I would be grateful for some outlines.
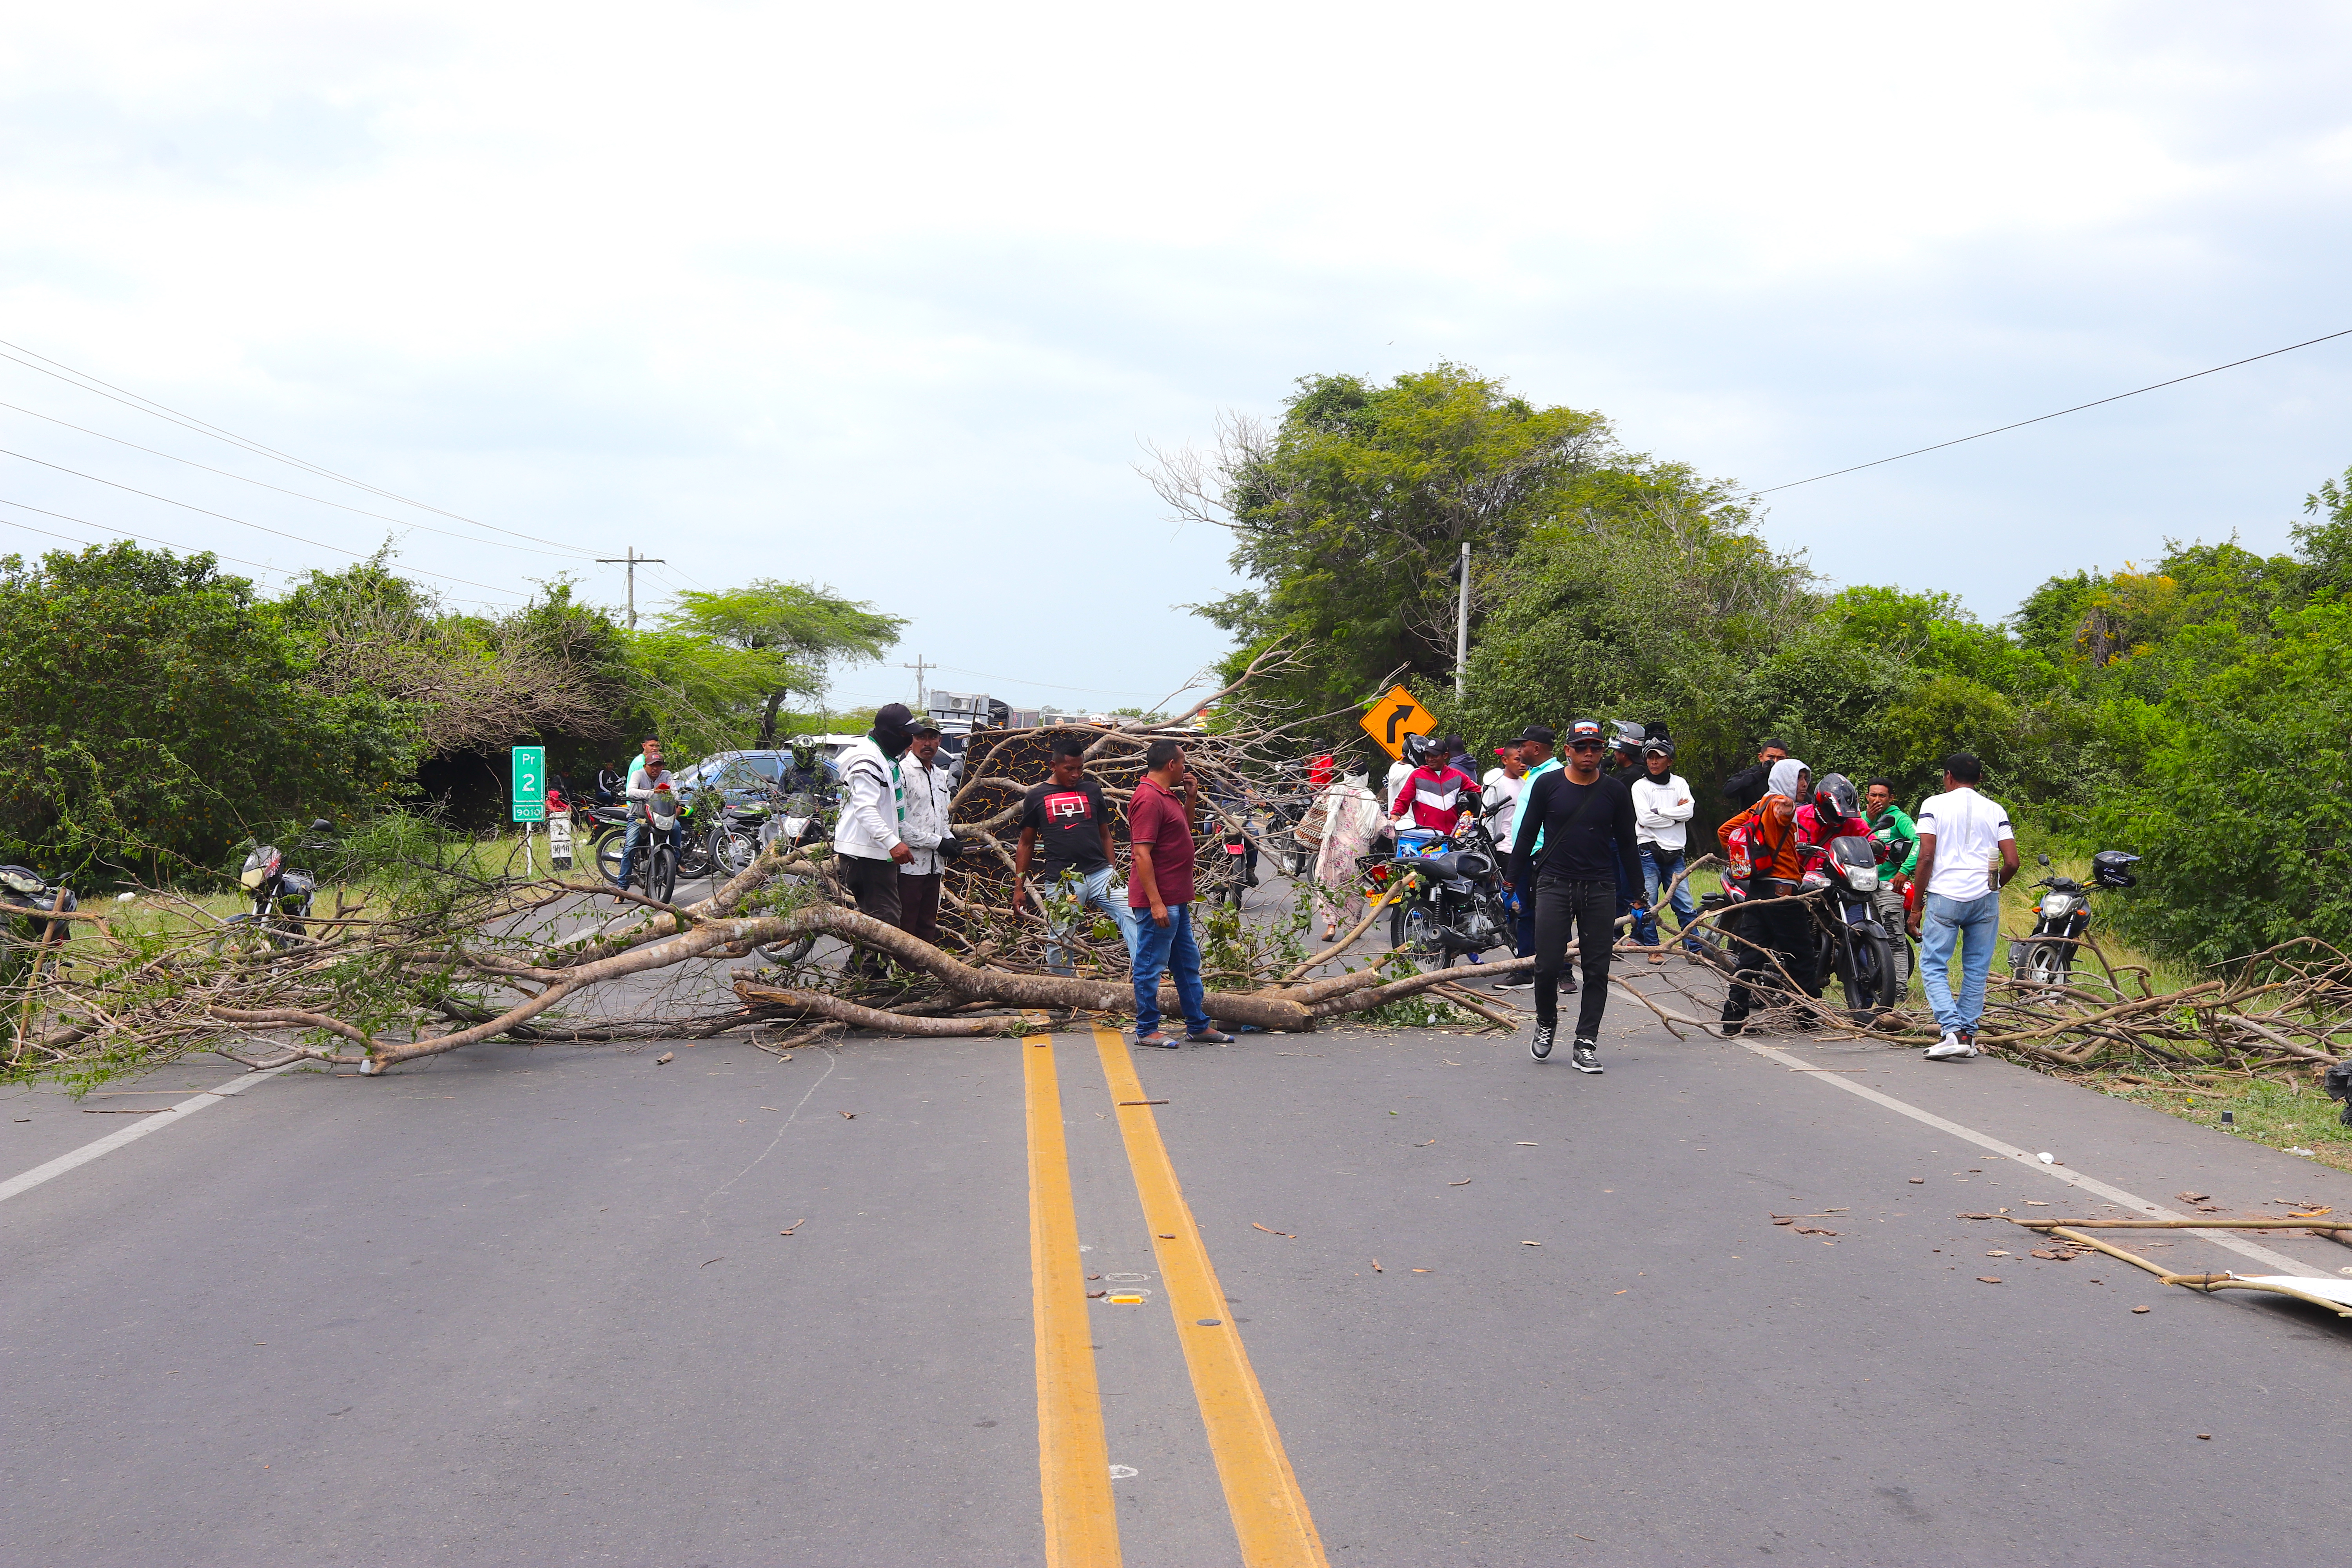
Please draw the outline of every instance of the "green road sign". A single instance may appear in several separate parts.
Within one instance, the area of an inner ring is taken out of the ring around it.
[[[539,746],[517,746],[512,749],[511,820],[518,822],[540,822],[546,818],[545,786],[545,748]]]

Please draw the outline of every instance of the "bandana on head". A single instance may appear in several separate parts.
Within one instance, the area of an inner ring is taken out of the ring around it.
[[[1786,758],[1773,764],[1769,777],[1768,794],[1784,796],[1795,802],[1799,797],[1800,775],[1810,771],[1801,761],[1792,758]]]

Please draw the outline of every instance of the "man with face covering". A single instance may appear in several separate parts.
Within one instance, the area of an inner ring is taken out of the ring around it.
[[[899,867],[912,861],[915,850],[904,840],[907,782],[900,760],[913,744],[913,716],[904,704],[893,703],[877,710],[870,733],[844,749],[837,760],[843,798],[834,842],[841,877],[861,912],[892,926],[903,928]],[[886,963],[870,950],[861,950],[854,969],[860,975],[879,975]]]
[[[1771,764],[1765,795],[1753,807],[1719,826],[1717,832],[1729,864],[1726,878],[1745,879],[1748,897],[1736,927],[1737,969],[1721,1020],[1727,1036],[1739,1033],[1751,1008],[1780,1001],[1778,969],[1783,969],[1808,994],[1818,996],[1821,990],[1813,973],[1811,927],[1809,910],[1787,896],[1795,891],[1802,874],[1800,847],[1806,841],[1797,816],[1800,804],[1811,796],[1810,770],[1799,760],[1785,758]],[[1811,1015],[1801,1016],[1799,1027],[1811,1026]]]

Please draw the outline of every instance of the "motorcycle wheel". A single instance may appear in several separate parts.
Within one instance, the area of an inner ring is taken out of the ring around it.
[[[757,855],[760,847],[751,835],[731,827],[713,833],[709,856],[717,876],[730,879],[749,868]]]
[[[605,833],[593,843],[593,859],[609,885],[622,886],[621,868],[625,847],[625,835],[616,829]]]
[[[1893,1005],[1898,993],[1895,984],[1895,963],[1889,938],[1854,935],[1854,973],[1841,976],[1849,1010],[1865,1021]]]
[[[647,896],[662,903],[672,902],[679,870],[677,851],[666,842],[656,846],[646,858],[645,879],[645,890]]]
[[[2040,984],[2066,984],[2071,982],[2071,954],[2065,944],[2055,942],[2030,943],[2032,950],[2029,963],[2029,977]]]
[[[1391,913],[1391,948],[1424,971],[1444,968],[1451,957],[1436,930],[1437,922],[1433,909],[1427,903],[1417,900],[1399,906]]]

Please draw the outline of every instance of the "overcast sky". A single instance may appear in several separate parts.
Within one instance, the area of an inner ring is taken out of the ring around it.
[[[135,532],[285,572],[341,563],[398,530],[401,563],[457,601],[511,602],[559,572],[617,605],[626,548],[667,559],[639,574],[639,606],[764,575],[816,581],[912,619],[902,653],[944,666],[932,685],[1083,708],[1158,700],[1221,650],[1219,633],[1174,607],[1229,590],[1224,536],[1171,524],[1133,468],[1142,443],[1205,439],[1220,408],[1272,414],[1297,375],[1343,370],[1382,377],[1448,359],[1507,377],[1526,397],[1604,412],[1624,443],[1754,487],[1774,486],[2352,326],[2352,12],[2340,5],[1582,6],[1193,5],[1150,14],[1079,7],[232,4],[50,6],[16,16],[0,45],[0,339],[290,455],[511,535],[306,475],[9,362],[0,377],[1,550]],[[1769,534],[1834,580],[1950,589],[1993,619],[2051,573],[2147,558],[2168,534],[2280,548],[2308,489],[2352,463],[2352,337],[2069,418],[1769,497]],[[842,702],[912,697],[914,674],[893,664],[843,672]],[[122,447],[125,440],[392,519],[340,510]]]

